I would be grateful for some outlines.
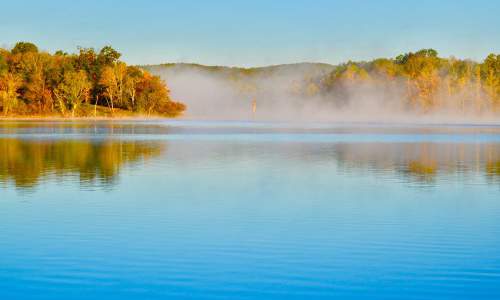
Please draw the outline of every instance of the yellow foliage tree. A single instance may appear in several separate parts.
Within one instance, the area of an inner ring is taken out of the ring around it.
[[[71,116],[74,117],[77,110],[81,104],[88,99],[91,84],[87,77],[86,73],[82,70],[78,71],[70,71],[64,74],[64,78],[57,88],[54,92],[58,101],[59,107],[63,116],[67,110],[71,110]]]
[[[14,74],[10,73],[4,73],[0,78],[0,106],[5,116],[11,111],[14,107],[15,108],[18,103],[18,89],[22,86],[22,81],[20,77]]]

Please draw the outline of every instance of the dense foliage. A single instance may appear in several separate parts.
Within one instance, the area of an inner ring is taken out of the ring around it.
[[[441,110],[473,113],[500,112],[500,55],[491,54],[481,63],[453,58],[440,58],[434,49],[424,49],[417,52],[404,54],[392,59],[382,58],[367,62],[349,62],[338,67],[328,75],[310,81],[306,86],[304,93],[328,95],[338,106],[348,105],[353,98],[368,94],[379,96],[386,99],[397,99],[390,105],[398,105],[408,110],[427,112]]]
[[[0,113],[4,115],[44,115],[83,116],[122,115],[133,114],[175,116],[185,111],[185,106],[181,103],[172,101],[169,96],[169,91],[166,85],[160,78],[134,66],[128,66],[123,62],[119,60],[121,54],[108,45],[97,52],[92,48],[80,48],[78,54],[69,54],[59,51],[53,54],[39,51],[35,44],[24,42],[18,42],[12,50],[0,49]]]

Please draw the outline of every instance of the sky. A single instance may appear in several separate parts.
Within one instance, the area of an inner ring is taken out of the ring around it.
[[[301,62],[321,62],[335,64],[351,60],[367,60],[379,57],[394,57],[401,53],[426,48],[434,48],[444,57],[452,56],[481,60],[491,52],[500,53],[500,1],[496,0],[417,0],[343,0],[134,0],[18,0],[1,2],[0,33],[0,47],[11,47],[18,41],[32,41],[44,50],[51,52],[61,49],[67,52],[75,52],[78,46],[99,48],[105,45],[111,45],[123,54],[123,60],[130,64],[153,64],[171,62],[191,62],[211,65],[254,66]]]

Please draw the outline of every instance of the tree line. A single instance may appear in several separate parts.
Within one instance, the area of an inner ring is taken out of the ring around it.
[[[338,106],[347,105],[362,93],[369,94],[375,94],[382,98],[388,98],[397,99],[399,105],[405,109],[424,113],[441,110],[478,114],[496,112],[500,112],[500,55],[490,54],[480,63],[469,60],[439,57],[437,51],[433,49],[423,49],[419,51],[403,54],[393,58],[381,58],[366,62],[350,62],[340,65],[333,71],[325,76],[308,80],[301,92],[309,96],[320,95],[326,96]]]
[[[53,54],[41,51],[34,44],[27,42],[19,42],[10,50],[0,48],[0,113],[4,115],[59,115],[71,117],[82,116],[107,116],[139,114],[144,115],[151,115],[174,116],[181,114],[186,108],[184,104],[171,100],[167,86],[161,79],[138,67],[130,66],[120,60],[121,54],[110,46],[106,46],[98,51],[92,48],[79,48],[77,54],[69,54],[59,50]]]

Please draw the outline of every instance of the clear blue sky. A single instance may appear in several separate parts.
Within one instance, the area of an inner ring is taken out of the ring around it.
[[[500,1],[496,0],[407,0],[347,0],[341,1],[327,0],[119,0],[19,0],[2,2],[0,22],[0,46],[7,47],[20,40],[34,41],[43,50],[53,51],[59,49],[75,51],[77,46],[98,48],[109,43],[123,53],[124,60],[133,64],[147,64],[182,61],[209,64],[253,66],[308,61],[326,62],[335,64],[349,59],[358,60],[383,56],[390,57],[407,51],[430,47],[437,49],[444,56],[452,55],[476,59],[481,59],[491,52],[500,53]]]

